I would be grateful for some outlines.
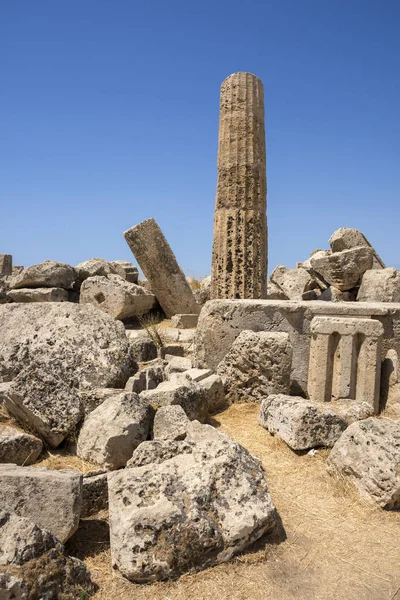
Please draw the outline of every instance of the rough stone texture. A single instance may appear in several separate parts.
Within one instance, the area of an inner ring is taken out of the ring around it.
[[[95,591],[95,587],[90,579],[90,574],[83,562],[67,555],[64,548],[54,535],[29,520],[5,511],[0,511],[0,599],[5,600],[55,600],[59,598],[87,598],[90,593]]]
[[[68,291],[61,288],[21,288],[23,289],[10,290],[6,295],[14,302],[24,303],[27,302],[68,302]]]
[[[244,300],[214,300],[204,306],[200,316],[196,336],[196,346],[195,365],[201,367],[215,369],[229,350],[239,333],[243,330],[282,332],[288,333],[293,349],[291,381],[291,395],[306,395],[307,391],[308,368],[310,348],[310,322],[315,315],[345,316],[377,319],[384,325],[383,356],[390,349],[394,349],[400,355],[400,303],[335,303],[314,301],[308,302]]]
[[[217,374],[213,374],[199,382],[202,388],[206,391],[208,404],[208,408],[209,414],[213,414],[227,407],[229,403],[225,395],[224,385],[222,379]]]
[[[0,304],[5,304],[11,302],[11,300],[8,296],[8,290],[9,292],[7,278],[1,278],[0,276]]]
[[[154,416],[154,410],[146,400],[134,393],[123,392],[106,400],[86,418],[79,434],[77,446],[77,455],[82,459],[96,463],[109,470],[117,469],[125,466],[137,446],[148,437]]]
[[[380,392],[381,408],[383,409],[387,406],[400,410],[400,362],[398,354],[395,350],[391,349],[387,353],[385,358],[382,363],[381,374],[381,381]]]
[[[126,391],[131,392],[140,393],[145,390],[150,390],[156,388],[160,383],[164,381],[166,377],[165,370],[167,362],[161,359],[156,359],[150,363],[147,367],[141,370],[128,380],[125,387]]]
[[[382,260],[373,248],[365,236],[359,231],[355,229],[343,227],[334,232],[329,240],[329,243],[333,252],[339,252],[348,249],[364,246],[373,249],[374,253],[372,268],[377,269],[385,268],[385,265]]]
[[[320,257],[317,255],[312,256],[310,260],[312,269],[316,272],[330,285],[342,291],[347,291],[359,285],[362,277],[365,272],[372,268],[374,253],[373,249],[368,247],[356,247],[329,255]]]
[[[82,475],[76,471],[68,470],[52,470],[41,467],[16,466],[12,464],[2,464],[0,468],[0,506],[8,511],[13,512],[34,522],[40,527],[48,530],[62,542],[71,537],[78,527],[82,493]]]
[[[266,210],[266,155],[264,117],[264,94],[262,82],[251,73],[239,72],[231,75],[221,84],[218,154],[218,177],[214,221],[214,234],[212,264],[211,298],[265,298],[267,291],[267,233]]]
[[[96,472],[92,474],[90,473],[83,476],[82,496],[81,519],[86,518],[100,511],[108,508],[108,493],[107,472]]]
[[[106,277],[98,276],[88,278],[82,284],[80,292],[80,303],[85,304],[89,303],[116,319],[121,320],[140,316],[150,311],[155,305],[155,296],[140,286],[126,281],[119,276],[110,274]]]
[[[92,389],[86,389],[79,391],[79,395],[84,413],[85,417],[102,404],[106,400],[112,397],[116,397],[124,391],[123,389],[107,388],[94,388]]]
[[[10,381],[25,367],[32,362],[42,364],[47,371],[57,374],[62,371],[64,379],[79,387],[124,387],[126,380],[137,371],[137,365],[130,352],[130,348],[123,325],[91,306],[67,303],[12,304],[0,306],[0,381]]]
[[[13,266],[12,263],[12,255],[6,254],[0,254],[0,277],[7,277],[12,275]]]
[[[141,397],[145,399],[157,408],[169,405],[180,405],[183,409],[190,420],[197,420],[201,422],[205,421],[208,415],[208,409],[207,394],[203,387],[184,375],[182,374],[173,374],[170,381],[164,381],[154,389],[142,392]]]
[[[400,423],[386,419],[371,418],[351,424],[334,446],[327,460],[327,470],[332,474],[339,474],[355,484],[362,496],[371,499],[382,508],[391,509],[400,509]]]
[[[266,298],[270,300],[287,300],[289,299],[287,295],[274,283],[270,280],[269,280],[267,284],[267,293]]]
[[[332,403],[315,403],[300,397],[296,397],[281,394],[269,396],[262,401],[259,418],[260,424],[272,434],[276,434],[288,444],[293,450],[304,450],[317,447],[332,447],[347,427],[349,423],[359,418],[366,418],[371,416],[371,407],[364,403],[351,403],[347,401]]]
[[[209,377],[212,373],[211,369],[210,369],[189,368],[191,369],[189,369],[185,371],[185,375],[190,377],[193,381],[199,382]]]
[[[10,387],[12,382],[3,382],[1,383],[0,384],[0,407],[3,405],[6,395]]]
[[[187,281],[167,241],[158,225],[154,219],[149,219],[124,232],[124,236],[140,267],[146,277],[149,281],[154,294],[168,319],[176,314],[198,314],[200,310]]]
[[[129,282],[134,284],[138,284],[139,276],[138,268],[128,261],[119,260],[117,261],[110,261],[109,264],[112,269],[117,269],[119,273],[121,269],[123,270],[125,275],[124,278]]]
[[[139,362],[148,362],[157,358],[157,348],[154,342],[150,339],[137,339],[131,342],[131,351],[135,359]]]
[[[153,427],[153,434],[154,438],[163,440],[167,439],[178,440],[183,440],[186,436],[187,426],[190,422],[185,412],[181,406],[177,405],[173,405],[171,406],[165,406],[158,409],[155,416]]]
[[[374,269],[366,271],[363,276],[362,281],[357,297],[357,301],[376,302],[400,302],[400,271],[393,268],[386,268],[384,269]]]
[[[162,347],[158,349],[159,356],[160,358],[164,358],[168,355],[173,355],[179,357],[183,357],[184,355],[184,347],[180,344],[165,343]]]
[[[43,445],[41,440],[35,437],[13,427],[0,425],[0,463],[13,463],[17,465],[29,465],[35,462],[42,450]]]
[[[172,327],[180,328],[185,329],[195,328],[197,326],[198,318],[198,314],[176,314],[171,319],[171,323]]]
[[[259,462],[231,438],[211,427],[194,422],[189,424],[185,441],[162,441],[147,442],[136,450],[127,469],[109,475],[110,521],[110,534],[112,561],[124,576],[133,581],[149,581],[176,577],[187,571],[195,571],[226,561],[275,527],[277,515]]]
[[[88,278],[96,276],[106,276],[112,273],[111,268],[108,262],[103,259],[99,258],[93,258],[86,261],[80,263],[76,265],[75,269],[77,276],[77,287],[80,288],[82,282]]]
[[[70,289],[77,278],[75,270],[68,264],[47,260],[42,263],[25,268],[22,272],[14,277],[10,283],[10,289],[31,288],[40,288],[44,287]]]
[[[353,399],[368,403],[376,415],[379,411],[380,379],[382,349],[383,325],[378,320],[345,317],[323,316],[316,316],[310,325],[311,335],[308,383],[308,395],[312,400],[324,402],[334,399]]]
[[[168,363],[166,367],[165,371],[167,378],[173,373],[182,373],[192,368],[192,360],[189,358],[181,357],[170,355],[165,355],[165,359]]]
[[[24,270],[24,266],[20,265],[13,265],[12,268],[12,274],[11,272],[12,277],[13,277],[19,274]]]
[[[77,425],[83,416],[83,412],[79,395],[77,390],[72,388],[60,378],[53,375],[44,368],[33,364],[21,371],[13,381],[6,395],[5,404],[8,411],[13,416],[24,426],[36,433],[52,447],[57,447]]]
[[[262,398],[272,393],[289,393],[292,355],[292,349],[287,333],[278,333],[243,331],[234,342],[231,348],[218,366],[216,371],[223,381],[227,399],[232,402],[261,402]]]
[[[196,290],[193,290],[193,293],[197,302],[199,306],[203,306],[206,302],[210,300],[211,296],[211,276],[208,276],[200,281],[200,288]]]
[[[318,298],[318,300],[322,301],[339,302],[346,302],[355,301],[357,294],[352,291],[345,291],[343,292],[332,286],[331,286],[324,290]]]
[[[302,268],[291,269],[282,265],[278,265],[271,274],[270,278],[273,283],[281,289],[286,297],[291,300],[301,300],[303,293],[312,290],[317,287],[317,283],[311,276],[306,269]]]

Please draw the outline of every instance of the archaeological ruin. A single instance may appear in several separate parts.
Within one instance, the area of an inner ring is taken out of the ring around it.
[[[199,281],[185,276],[170,245],[154,217],[133,226],[123,234],[137,264],[92,258],[73,266],[51,260],[28,266],[13,265],[11,254],[0,254],[0,599],[84,600],[90,597],[154,598],[159,589],[165,598],[202,598],[193,591],[179,595],[174,587],[185,576],[195,590],[200,572],[206,577],[223,576],[222,564],[239,570],[261,564],[266,580],[277,563],[284,581],[320,566],[307,562],[308,552],[327,553],[331,539],[350,524],[350,567],[359,549],[356,533],[381,519],[400,534],[395,518],[400,506],[400,271],[385,264],[362,232],[345,226],[332,233],[328,248],[315,250],[294,268],[278,264],[267,278],[266,166],[263,83],[253,74],[241,72],[229,76],[221,86],[217,184],[211,275]],[[316,594],[306,586],[285,598],[345,598]],[[303,538],[307,540],[302,563],[293,557]],[[381,551],[395,556],[398,539]],[[371,594],[357,597],[383,599],[373,586]],[[344,515],[337,526],[330,524],[331,515]],[[396,582],[386,578],[394,600]],[[318,498],[329,513],[318,513]],[[328,539],[326,547],[318,546],[319,539]]]

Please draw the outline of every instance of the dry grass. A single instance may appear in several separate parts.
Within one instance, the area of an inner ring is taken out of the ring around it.
[[[85,520],[69,545],[70,551],[84,559],[100,588],[94,600],[109,600],[117,596],[120,600],[359,600],[400,600],[400,513],[382,511],[362,502],[353,488],[342,481],[333,479],[325,471],[326,451],[318,451],[315,456],[295,454],[282,442],[257,425],[258,406],[249,404],[233,406],[213,419],[213,424],[231,435],[262,461],[273,499],[282,520],[286,539],[277,545],[263,539],[250,551],[225,564],[196,574],[183,576],[177,581],[143,585],[133,584],[124,580],[111,568],[107,526],[104,515],[98,515],[91,520]]]
[[[63,448],[52,450],[45,450],[41,455],[36,463],[31,466],[38,467],[44,467],[55,470],[70,469],[80,471],[83,475],[91,471],[95,471],[99,470],[99,466],[84,460],[73,454],[71,449],[67,446]]]

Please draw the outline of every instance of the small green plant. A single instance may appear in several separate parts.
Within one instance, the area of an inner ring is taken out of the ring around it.
[[[137,318],[142,328],[145,329],[151,340],[153,341],[157,348],[162,348],[165,344],[160,326],[159,326],[161,319],[160,315],[156,314],[148,314]]]

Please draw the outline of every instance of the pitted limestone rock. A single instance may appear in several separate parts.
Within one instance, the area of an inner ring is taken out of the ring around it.
[[[301,300],[304,293],[313,290],[318,286],[314,278],[310,275],[306,269],[302,268],[291,269],[282,265],[278,265],[272,273],[270,277],[271,281],[280,288],[286,297],[290,300]]]
[[[154,439],[159,439],[163,440],[168,439],[177,440],[181,440],[186,437],[187,427],[190,422],[182,407],[178,405],[170,405],[158,409],[155,416],[153,427],[153,431]]]
[[[183,374],[176,373],[171,375],[170,380],[162,382],[154,389],[141,392],[141,396],[157,408],[170,405],[177,405],[181,406],[190,420],[197,420],[201,422],[205,421],[208,415],[208,399],[206,390],[199,384]]]
[[[0,425],[0,463],[13,463],[17,465],[29,465],[35,462],[42,450],[43,445],[41,440],[14,427],[4,425]]]
[[[362,246],[372,248],[374,252],[373,264],[372,269],[378,269],[385,268],[385,265],[382,260],[373,248],[365,236],[365,235],[356,229],[343,227],[334,232],[329,240],[329,243],[333,252],[339,252],[344,250]]]
[[[11,289],[29,288],[40,288],[44,287],[70,289],[75,281],[77,277],[75,270],[68,264],[47,260],[42,263],[25,268],[22,272],[11,279],[10,286]]]
[[[68,291],[61,288],[21,288],[23,289],[10,290],[7,294],[8,298],[14,302],[18,302],[22,303],[27,302],[68,302]]]
[[[362,277],[365,272],[372,268],[374,253],[373,248],[361,246],[339,252],[335,252],[330,255],[320,257],[317,255],[312,256],[310,260],[312,269],[324,279],[328,284],[333,286],[342,291],[347,291],[359,285]]]
[[[384,269],[374,269],[366,271],[363,276],[361,285],[357,295],[357,301],[368,302],[400,302],[400,271],[394,268],[386,268]]]

